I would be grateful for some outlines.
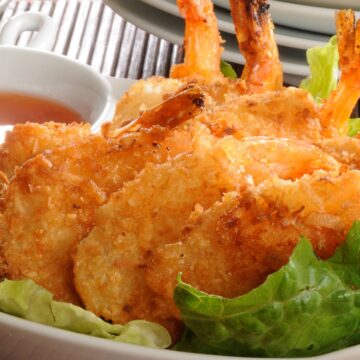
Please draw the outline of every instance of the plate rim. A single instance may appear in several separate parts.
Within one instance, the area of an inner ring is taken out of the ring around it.
[[[161,38],[163,38],[173,43],[182,45],[183,41],[183,24],[180,19],[174,16],[169,21],[169,15],[142,2],[140,3],[147,7],[146,17],[139,15],[139,3],[136,4],[137,10],[136,14],[128,9],[127,7],[136,6],[132,2],[124,0],[104,0],[104,3],[110,7],[124,18],[140,28]],[[297,57],[288,53],[290,49],[284,48],[283,49],[287,54],[282,53],[282,61],[284,73],[292,77],[303,78],[309,76],[309,68],[305,61],[305,52],[304,54],[304,62],[291,62],[291,56],[294,60]],[[224,37],[227,43],[223,56],[225,60],[236,63],[244,64],[244,60],[239,51],[236,42],[235,37],[228,34],[223,34]],[[148,15],[150,11],[155,12],[157,17],[164,17],[167,21],[171,23],[172,30],[160,28],[154,21],[150,21],[151,16]],[[176,27],[181,26],[181,30],[178,28],[174,30],[174,26]]]
[[[297,49],[306,50],[311,47],[322,46],[326,44],[330,38],[330,36],[323,34],[318,34],[298,29],[293,29],[289,27],[285,27],[280,25],[275,25],[275,33],[276,41],[278,45]],[[219,29],[224,32],[235,36],[235,31],[230,14],[226,14],[229,12],[222,8],[216,8],[215,10],[217,14]],[[175,16],[180,17],[177,6],[172,0],[140,0],[143,2]],[[318,37],[318,39],[312,39],[300,36],[305,34],[310,37],[312,35]]]

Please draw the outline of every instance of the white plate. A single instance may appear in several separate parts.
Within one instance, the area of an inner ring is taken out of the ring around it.
[[[0,313],[0,359],[13,360],[29,359],[40,360],[66,360],[70,359],[83,360],[186,360],[263,360],[265,359],[216,356],[203,355],[170,351],[171,350],[158,350],[101,339],[54,328],[39,324],[2,313]],[[356,346],[345,350],[322,356],[304,359],[291,359],[294,360],[358,360],[360,357],[360,346]],[[114,94],[118,99],[135,80],[109,78],[113,88]]]
[[[329,39],[329,36],[294,29],[276,26],[275,32],[277,44],[280,46],[305,50],[312,47],[324,45]],[[219,29],[224,32],[232,34],[235,34],[233,22],[229,12],[220,8],[216,8],[216,13],[218,20]],[[141,0],[144,2],[156,8],[176,16],[180,16],[175,0]],[[229,8],[228,1],[225,2]]]
[[[350,8],[354,10],[360,10],[360,4],[359,0],[281,0],[279,1],[295,3],[305,5],[324,7],[331,8],[345,9]]]
[[[183,44],[184,28],[184,23],[182,19],[167,14],[148,5],[137,2],[122,0],[104,0],[105,3],[122,16],[129,21],[148,32],[165,39],[172,43]],[[306,63],[305,54],[303,51],[285,48],[281,48],[281,57],[284,71],[286,75],[285,79],[286,83],[293,85],[298,85],[301,79],[309,75],[309,69]],[[225,60],[235,63],[244,63],[243,57],[240,55],[235,37],[224,32],[222,35],[226,42],[223,56]]]
[[[335,34],[336,30],[335,25],[335,8],[329,7],[319,7],[286,2],[284,1],[271,0],[270,2],[271,6],[270,11],[273,19],[276,24],[292,27],[293,28],[325,34]],[[229,0],[214,0],[215,4],[224,8],[229,9]],[[360,12],[356,12],[357,19],[360,17]],[[355,1],[359,4],[359,0]],[[358,4],[357,8],[359,8]]]
[[[0,0],[0,14],[4,11],[10,1],[11,0]]]

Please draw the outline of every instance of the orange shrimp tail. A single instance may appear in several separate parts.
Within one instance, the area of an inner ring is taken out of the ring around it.
[[[283,85],[283,74],[277,46],[274,34],[274,27],[269,12],[269,0],[230,0],[231,10],[235,27],[236,35],[240,50],[246,60],[246,64],[242,74],[242,78],[247,84],[250,93],[258,93],[280,89]]]
[[[337,13],[336,21],[339,56],[339,61],[341,72],[341,77],[336,88],[324,104],[321,113],[321,122],[324,128],[324,134],[331,134],[333,129],[342,135],[345,135],[347,131],[348,121],[360,97],[360,19],[355,25],[355,16],[353,10],[342,10]]]
[[[170,77],[175,78],[189,78],[207,82],[211,82],[217,77],[222,77],[220,69],[221,54],[223,50],[221,46],[222,41],[219,32],[213,5],[211,0],[177,0],[178,7],[185,19],[185,38],[184,42],[185,50],[185,59],[183,64],[176,65],[172,68]]]

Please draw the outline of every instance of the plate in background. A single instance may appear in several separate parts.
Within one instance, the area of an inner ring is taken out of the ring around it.
[[[184,28],[184,24],[183,19],[167,14],[144,3],[122,0],[104,0],[105,3],[127,20],[146,31],[166,40],[173,43],[179,44],[183,44]],[[309,75],[309,70],[304,51],[285,48],[280,48],[281,58],[284,70],[286,83],[293,85],[298,85],[301,79]],[[223,55],[224,59],[230,62],[243,64],[245,59],[240,55],[236,41],[235,36],[225,33],[221,33],[226,42],[225,47],[226,48]]]
[[[329,36],[326,35],[313,33],[284,27],[276,26],[275,31],[276,40],[278,45],[291,48],[306,50],[311,47],[320,46],[324,45],[329,40]],[[216,12],[218,20],[219,29],[224,32],[231,34],[235,34],[234,26],[229,11],[217,7]],[[142,0],[143,2],[163,11],[176,16],[180,16],[175,0]]]
[[[346,9],[350,8],[354,10],[360,10],[360,4],[359,0],[279,0],[283,2],[288,2],[300,4],[305,5],[315,6],[331,8]]]
[[[303,30],[324,34],[332,35],[336,33],[335,24],[335,17],[336,9],[330,6],[325,7],[313,6],[295,3],[295,1],[291,2],[272,0],[270,2],[271,5],[270,10],[273,19],[276,24],[278,24]],[[228,0],[214,0],[215,5],[228,9],[230,8]],[[357,18],[360,18],[360,12],[356,13]],[[320,0],[325,4],[327,0]],[[359,0],[356,0],[358,4],[357,8],[359,8]]]

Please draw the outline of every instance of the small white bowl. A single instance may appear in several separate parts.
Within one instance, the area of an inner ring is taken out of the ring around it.
[[[51,18],[42,14],[29,12],[14,17],[3,28],[0,35],[0,92],[14,92],[32,95],[59,102],[76,111],[88,122],[92,124],[95,132],[102,122],[111,120],[115,112],[116,102],[111,86],[107,79],[89,66],[63,56],[49,52],[56,37],[57,28]],[[21,48],[13,45],[21,32],[27,30],[38,30],[37,35],[30,44],[28,48]]]

